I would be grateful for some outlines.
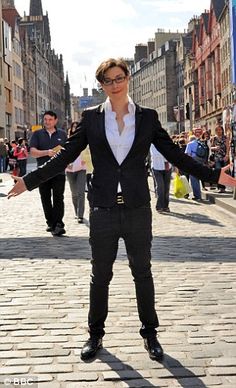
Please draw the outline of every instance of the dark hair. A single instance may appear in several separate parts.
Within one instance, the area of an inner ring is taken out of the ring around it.
[[[181,145],[185,145],[186,143],[186,142],[184,138],[180,138],[178,142],[180,146]]]
[[[68,134],[69,138],[74,132],[75,134],[78,124],[79,124],[78,121],[73,121],[71,124],[70,128],[68,130]],[[73,126],[76,125],[76,127],[74,130]]]
[[[116,58],[118,59],[113,58],[109,58],[101,63],[98,67],[95,74],[97,80],[101,83],[103,82],[105,74],[109,69],[115,67],[120,67],[124,72],[126,77],[127,76],[129,75],[129,69],[127,64],[123,58]]]
[[[215,127],[215,132],[216,130],[216,129],[220,128],[222,131],[222,137],[224,134],[224,129],[220,124]]]
[[[21,145],[23,143],[24,139],[25,138],[20,138],[22,137],[18,138],[18,144]]]
[[[48,110],[49,111],[45,111],[43,115],[44,118],[46,114],[47,115],[54,117],[56,119],[57,119],[57,115],[54,111]]]

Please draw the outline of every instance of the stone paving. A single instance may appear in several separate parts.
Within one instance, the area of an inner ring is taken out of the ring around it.
[[[0,186],[0,212],[1,216],[0,245],[0,386],[7,387],[23,386],[36,388],[81,388],[190,387],[223,387],[236,387],[236,249],[236,216],[212,204],[206,203],[201,204],[188,200],[171,199],[171,212],[168,216],[153,212],[153,274],[156,287],[156,306],[160,320],[159,337],[165,351],[165,358],[162,364],[150,360],[138,332],[139,327],[133,283],[127,263],[124,246],[121,242],[117,260],[114,266],[114,276],[110,288],[109,315],[107,320],[104,347],[92,362],[81,362],[80,349],[87,336],[88,291],[90,267],[90,250],[88,240],[88,222],[82,225],[75,221],[68,185],[65,196],[65,221],[67,233],[65,237],[53,237],[45,231],[45,223],[37,190],[7,201],[5,195],[12,184],[6,173]],[[86,203],[86,218],[88,218],[88,207]],[[155,201],[154,195],[152,199],[153,209]],[[15,379],[11,385],[9,379]]]

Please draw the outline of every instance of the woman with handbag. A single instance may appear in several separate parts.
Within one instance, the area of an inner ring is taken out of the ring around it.
[[[17,158],[17,162],[19,169],[19,176],[21,177],[25,175],[26,173],[27,160],[28,156],[28,151],[26,146],[25,141],[23,138],[19,138],[18,140],[18,144],[14,151],[14,153],[13,155]]]

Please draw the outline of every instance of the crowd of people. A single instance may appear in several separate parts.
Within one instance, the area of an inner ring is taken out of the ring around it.
[[[62,220],[64,213],[64,199],[65,175],[69,183],[75,215],[79,223],[84,223],[85,199],[85,193],[88,176],[86,163],[81,154],[71,163],[66,168],[65,172],[59,176],[63,181],[63,185],[52,185],[52,181],[42,184],[39,188],[44,212],[47,224],[47,230],[59,236],[65,233],[64,224]],[[68,138],[74,134],[79,124],[77,121],[72,122],[66,135],[65,131],[59,130],[60,136],[60,141],[52,140],[52,135],[45,138],[45,130],[54,133],[54,138],[57,139],[58,129],[56,129],[57,117],[50,116],[52,112],[49,111],[49,118],[53,119],[53,124],[48,126],[47,120],[48,114],[44,115],[44,129],[32,135],[29,145],[26,140],[22,138],[9,142],[8,139],[0,139],[0,172],[10,171],[13,175],[22,177],[26,174],[27,160],[29,155],[36,157],[38,166],[41,165],[57,152],[54,147],[62,146]],[[208,130],[197,128],[190,132],[183,132],[171,136],[173,142],[178,145],[182,152],[186,153],[198,162],[211,167],[220,168],[225,166],[229,163],[230,141],[230,136],[224,133],[223,127],[219,124],[215,129],[214,135]],[[166,160],[162,154],[152,145],[150,149],[150,170],[153,178],[155,193],[157,199],[156,206],[156,210],[160,213],[166,213],[170,212],[169,203],[171,180],[173,171],[186,176],[191,185],[193,194],[192,199],[196,201],[202,201],[202,190],[213,190],[218,193],[225,193],[226,187],[219,183],[215,185],[211,184],[207,186],[205,182],[200,180],[194,176],[178,169]],[[45,151],[45,147],[47,155],[42,155]],[[57,188],[61,187],[60,194]],[[62,214],[58,219],[58,213]],[[60,213],[57,209],[61,209]],[[188,198],[189,194],[185,196]]]
[[[22,138],[18,138],[18,141],[14,140],[10,141],[6,138],[0,138],[0,171],[1,173],[5,172],[9,170],[15,175],[22,177],[26,174],[27,160],[29,153],[29,146],[26,140]]]
[[[187,154],[201,164],[214,168],[221,168],[226,166],[230,160],[230,134],[225,134],[223,128],[220,124],[216,126],[214,135],[208,130],[200,128],[193,129],[192,133],[182,132],[178,135],[172,135],[172,141],[179,146],[182,152]],[[152,145],[150,150],[151,164],[151,169],[154,181],[154,186],[157,199],[156,206],[156,210],[160,213],[170,212],[169,204],[170,186],[172,172],[175,171],[181,175],[185,175],[190,183],[193,194],[192,199],[199,202],[202,201],[202,189],[206,191],[211,190],[218,193],[225,193],[226,187],[219,183],[214,185],[209,183],[207,187],[206,182],[200,180],[196,177],[176,168],[169,163]],[[185,198],[189,198],[189,194],[186,194]]]

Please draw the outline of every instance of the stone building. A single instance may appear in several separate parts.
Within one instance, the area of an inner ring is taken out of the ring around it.
[[[12,93],[12,37],[11,28],[9,24],[3,19],[2,28],[3,26],[3,40],[4,44],[3,47],[3,65],[4,87],[4,92],[3,90],[5,103],[4,109],[5,117],[5,122],[4,137],[9,139],[11,135],[12,118],[13,114]]]
[[[28,16],[25,15],[20,21],[20,27],[22,40],[24,61],[25,68],[24,72],[25,76],[25,105],[27,122],[27,126],[36,126],[42,124],[42,117],[45,110],[53,110],[57,113],[59,120],[59,125],[63,125],[65,118],[65,102],[64,79],[63,61],[62,56],[57,56],[51,46],[51,40],[48,14],[43,15],[42,5],[41,0],[30,0],[30,11]],[[29,83],[33,87],[30,91],[28,87]]]
[[[68,76],[68,72],[66,75],[65,86],[64,85],[65,94],[65,121],[63,126],[66,130],[67,129],[70,127],[72,121],[71,108],[71,104],[70,89],[70,85]]]
[[[199,28],[193,36],[193,53],[195,58],[194,63],[194,78],[197,79],[198,85],[198,97],[195,98],[195,125],[208,128],[213,132],[216,125],[221,119],[222,110],[221,91],[221,70],[220,47],[220,28],[219,19],[225,4],[225,0],[211,0],[210,11],[209,10],[200,15]]]
[[[197,76],[194,71],[195,61],[194,63],[195,58],[193,54],[193,46],[194,34],[198,35],[199,31],[199,24],[200,18],[196,16],[192,16],[194,17],[189,21],[188,26],[188,34],[186,38],[187,40],[185,47],[185,53],[182,59],[184,74],[183,80],[184,82],[184,131],[188,132],[192,131],[195,121],[195,116],[198,115],[198,87]]]
[[[188,55],[191,49],[192,43],[192,34],[190,31],[189,33],[180,37],[176,44],[176,67],[177,89],[177,95],[176,104],[174,109],[177,114],[176,116],[177,120],[177,132],[179,133],[185,130],[185,118],[189,117],[189,101],[188,94],[189,90],[186,94],[185,86],[186,68],[187,67]]]
[[[133,99],[136,103],[156,109],[163,127],[171,133],[175,133],[178,129],[173,107],[176,105],[177,97],[176,59],[176,41],[180,39],[181,33],[174,33],[168,32],[166,33],[162,30],[158,30],[155,34],[155,39],[146,45],[146,50],[142,49],[144,45],[136,45],[134,59],[139,58],[139,61],[134,63],[131,67],[130,94]],[[146,57],[142,58],[139,54],[139,50]]]
[[[26,136],[26,129],[24,113],[23,96],[24,92],[23,77],[23,67],[22,58],[20,37],[19,28],[19,18],[20,16],[15,8],[13,0],[3,0],[3,8],[2,12],[4,21],[10,26],[11,30],[11,71],[12,75],[11,84],[12,91],[11,96],[12,111],[11,124],[8,129],[7,137],[12,140],[13,139]]]
[[[3,57],[4,52],[3,41],[3,31],[1,26],[3,25],[2,16],[2,0],[0,0],[0,138],[5,138],[6,136],[5,114],[5,95],[4,74],[4,59],[3,61],[4,55]]]
[[[221,61],[220,65],[221,67],[221,91],[222,105],[223,109],[231,105],[232,103],[232,94],[231,71],[231,57],[230,36],[230,32],[229,9],[229,5],[228,1],[226,1],[222,11],[219,18],[220,32],[220,38],[221,42],[220,47]]]

